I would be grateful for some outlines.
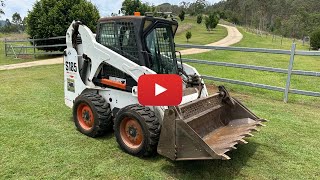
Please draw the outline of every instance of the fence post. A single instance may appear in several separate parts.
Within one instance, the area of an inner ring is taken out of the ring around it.
[[[5,37],[4,41],[5,47],[5,55],[7,58],[7,39]]]
[[[36,58],[36,52],[35,41],[34,36],[32,40],[33,42],[33,48],[34,58]]]
[[[294,61],[296,48],[296,44],[294,42],[292,45],[290,59],[288,70],[288,74],[285,90],[284,98],[284,102],[287,103],[288,101],[288,96],[290,87],[291,79],[292,72],[293,68]]]

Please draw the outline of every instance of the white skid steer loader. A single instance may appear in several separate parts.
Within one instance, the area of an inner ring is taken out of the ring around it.
[[[125,152],[137,156],[149,156],[158,153],[173,160],[221,159],[225,160],[230,159],[225,153],[235,148],[237,144],[247,144],[243,138],[252,136],[251,131],[258,131],[258,126],[263,126],[264,120],[259,118],[237,100],[231,97],[223,86],[219,87],[219,92],[209,96],[205,85],[196,69],[181,62],[181,58],[176,57],[174,38],[178,25],[177,21],[145,16],[122,16],[118,17],[101,18],[99,21],[96,35],[87,27],[80,22],[73,22],[69,28],[66,35],[67,48],[64,53],[64,78],[65,104],[72,109],[75,125],[80,132],[91,137],[97,137],[111,130],[112,124],[118,144]],[[139,77],[148,74],[175,74],[180,76],[183,81],[183,96],[182,103],[178,106],[155,106],[147,107],[139,104],[138,97],[138,81]]]

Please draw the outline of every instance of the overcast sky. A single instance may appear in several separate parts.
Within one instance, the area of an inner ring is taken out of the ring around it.
[[[5,13],[5,15],[1,15],[1,19],[7,19],[7,18],[11,20],[12,15],[16,12],[20,13],[21,16],[24,17],[27,15],[28,10],[31,10],[33,5],[36,1],[37,0],[5,0],[5,6],[3,9]],[[101,16],[105,16],[109,15],[113,12],[116,13],[121,8],[122,0],[91,0],[91,2],[95,4],[98,8],[100,12]],[[177,4],[182,1],[190,2],[194,2],[196,0],[141,0],[144,2],[148,2],[155,5],[166,3]],[[221,0],[206,0],[210,3],[214,3],[219,1]]]

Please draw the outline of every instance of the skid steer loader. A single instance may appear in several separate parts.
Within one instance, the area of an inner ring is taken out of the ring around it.
[[[109,131],[113,126],[116,139],[121,149],[130,154],[137,156],[148,156],[157,152],[171,160],[230,159],[225,153],[236,148],[236,144],[247,144],[243,138],[252,136],[251,131],[258,131],[258,126],[263,126],[264,120],[259,118],[237,100],[231,97],[228,92],[223,86],[219,87],[219,92],[209,96],[206,87],[197,70],[189,65],[182,63],[181,58],[176,56],[174,38],[178,25],[177,21],[147,16],[118,16],[99,19],[97,34],[93,34],[91,30],[80,22],[73,21],[66,34],[67,48],[64,52],[64,76],[65,104],[72,109],[75,125],[80,132],[90,137],[97,137]],[[175,74],[180,76],[183,81],[183,96],[182,103],[178,106],[156,106],[148,107],[140,105],[138,101],[138,80],[140,76],[149,74]]]

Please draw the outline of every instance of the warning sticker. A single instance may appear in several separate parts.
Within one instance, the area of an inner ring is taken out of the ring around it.
[[[75,92],[75,88],[74,83],[75,82],[74,79],[72,79],[68,78],[67,81],[67,90],[74,93]]]

